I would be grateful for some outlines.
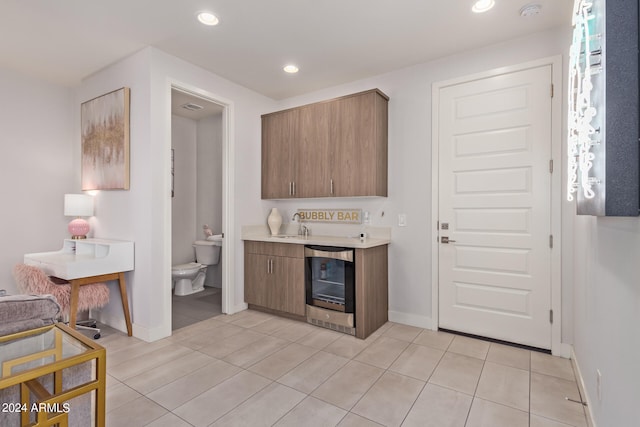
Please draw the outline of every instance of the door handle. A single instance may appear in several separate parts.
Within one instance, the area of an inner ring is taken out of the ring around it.
[[[455,243],[456,241],[457,240],[453,240],[449,239],[450,238],[446,236],[442,236],[441,239],[441,243],[446,244],[451,243]]]

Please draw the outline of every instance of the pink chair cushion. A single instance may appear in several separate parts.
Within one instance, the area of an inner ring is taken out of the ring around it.
[[[68,283],[56,284],[39,268],[22,264],[17,264],[13,270],[13,275],[18,285],[19,290],[24,293],[39,295],[53,295],[60,305],[63,312],[68,314],[70,306],[70,300],[71,288]],[[109,301],[109,289],[105,283],[96,283],[87,285],[80,286],[78,301],[78,311],[84,311],[105,306]]]

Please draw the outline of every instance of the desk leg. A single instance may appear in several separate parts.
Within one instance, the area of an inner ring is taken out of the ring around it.
[[[76,329],[76,323],[78,303],[80,284],[73,280],[70,281],[71,293],[70,298],[69,321],[69,325],[72,329]]]
[[[121,297],[127,330],[128,336],[132,336],[132,328],[129,307],[127,295],[126,284],[124,273],[118,273],[118,278],[120,290]]]

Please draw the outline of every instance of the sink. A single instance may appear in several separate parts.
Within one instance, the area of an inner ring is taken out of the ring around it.
[[[280,238],[284,239],[291,238],[301,238],[301,236],[297,235],[273,235],[270,237],[276,238]]]

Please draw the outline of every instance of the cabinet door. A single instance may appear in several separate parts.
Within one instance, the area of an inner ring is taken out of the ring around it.
[[[295,147],[298,110],[287,110],[282,112],[262,116],[262,199],[287,198],[293,197],[293,185],[295,178]]]
[[[387,111],[386,101],[375,90],[366,93],[339,99],[331,103],[330,135],[331,145],[331,180],[333,178],[334,196],[387,196],[387,190],[387,123],[386,115]]]
[[[296,145],[297,149],[296,186],[295,196],[307,198],[314,197],[324,197],[331,196],[330,173],[330,152],[329,127],[330,103],[325,102],[309,105],[299,109],[298,124],[298,139]]]
[[[287,258],[283,257],[280,263],[284,269],[282,273],[283,281],[286,285],[286,297],[284,301],[284,306],[283,311],[301,316],[305,316],[305,285],[304,262],[304,258]]]
[[[267,298],[270,276],[270,257],[266,255],[262,255],[245,252],[245,257],[244,261],[245,269],[245,287],[244,291],[245,303],[266,307],[268,302]]]

